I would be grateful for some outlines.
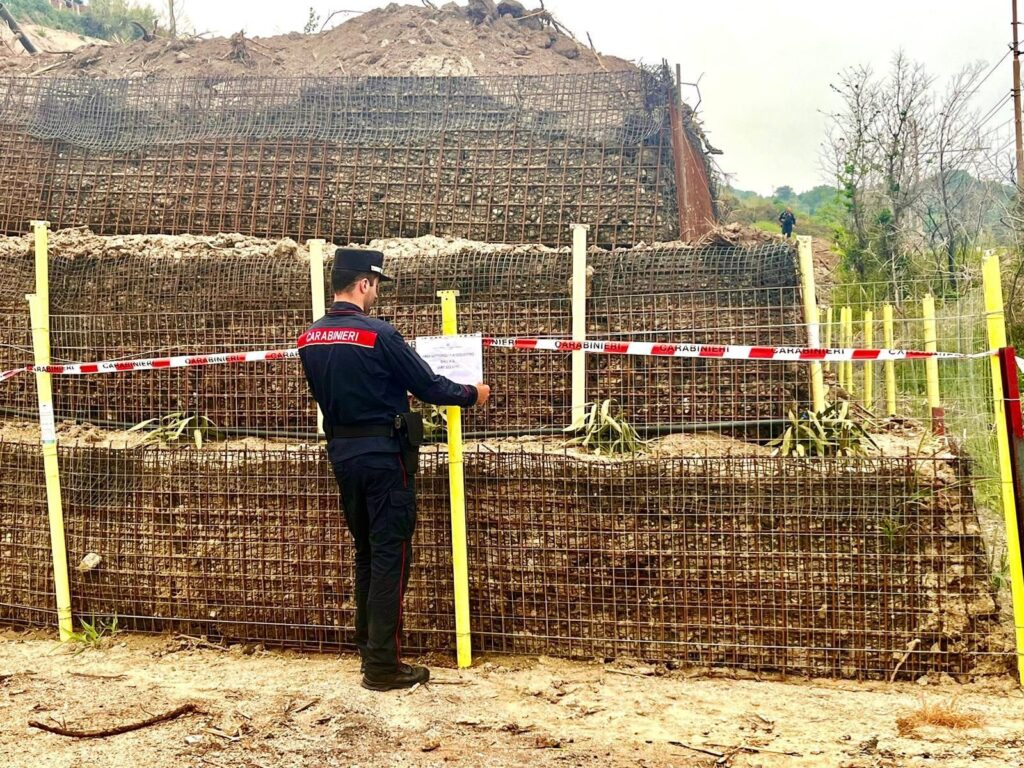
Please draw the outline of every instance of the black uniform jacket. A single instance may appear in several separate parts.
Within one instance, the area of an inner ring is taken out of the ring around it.
[[[383,320],[369,316],[357,305],[346,302],[335,302],[325,315],[299,337],[297,344],[305,375],[313,396],[321,408],[325,425],[393,425],[396,414],[409,411],[408,391],[424,402],[440,405],[471,406],[477,401],[476,387],[456,383],[433,372],[425,361],[412,349],[395,328]],[[400,452],[400,445],[396,437],[373,436],[339,438],[329,441],[328,452],[331,461],[340,461],[363,453]]]

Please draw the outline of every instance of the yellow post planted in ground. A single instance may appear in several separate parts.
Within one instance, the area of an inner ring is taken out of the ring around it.
[[[886,398],[886,408],[887,416],[892,417],[896,416],[896,393],[895,362],[887,359],[884,363]],[[895,348],[893,306],[886,303],[883,307],[883,321],[884,343],[888,349]]]
[[[817,348],[821,347],[819,318],[816,297],[816,289],[813,268],[812,241],[810,236],[797,236],[802,284],[804,319],[807,329],[808,347]],[[811,364],[811,383],[813,410],[820,413],[825,408],[823,370],[821,363],[815,362]]]
[[[853,313],[851,307],[847,306],[843,308],[843,323],[844,347],[848,348],[852,348],[854,343],[853,326]],[[840,364],[845,370],[844,382],[843,385],[848,394],[852,396],[854,392],[853,361],[847,361]]]
[[[586,341],[586,300],[587,244],[586,237],[590,226],[585,224],[573,224],[572,229],[572,288],[571,292],[572,336],[573,341]],[[571,422],[573,426],[581,427],[585,416],[586,388],[586,353],[581,350],[571,352]]]
[[[452,557],[453,562],[457,664],[461,669],[472,665],[469,600],[467,535],[464,476],[461,408],[456,406],[447,406],[449,480],[451,501]],[[456,290],[444,290],[437,293],[441,300],[442,316],[442,333],[446,336],[457,334],[457,311],[456,298],[460,292]]]
[[[836,346],[843,349],[846,345],[845,330],[846,308],[840,307],[838,310],[838,316],[836,319]],[[845,362],[837,361],[836,366],[837,383],[840,388],[845,388],[846,367]]]
[[[925,360],[926,374],[927,396],[930,413],[932,432],[936,434],[944,434],[944,416],[941,404],[939,381],[938,360],[932,357]],[[922,301],[925,352],[937,352],[937,334],[934,297],[927,295]]]
[[[1004,394],[998,357],[992,355],[990,359],[1002,503],[1007,537],[1007,555],[1009,563],[1019,682],[1024,686],[1024,571],[1019,543],[1018,522],[1009,445],[1009,430],[1003,405]],[[1006,346],[1007,342],[998,255],[989,255],[983,259],[983,279],[989,348],[995,350]]]
[[[873,363],[867,361],[864,366],[864,401],[866,409],[871,410],[873,402]],[[864,325],[864,346],[867,350],[873,348],[873,310],[865,310],[863,319]]]
[[[325,239],[312,239],[307,242],[309,251],[312,319],[313,323],[325,315],[324,265],[323,254]],[[317,426],[319,435],[324,435],[323,424],[323,413],[317,405]]]
[[[59,634],[61,641],[69,640],[73,632],[70,588],[58,461],[51,377],[50,373],[36,373],[43,461],[46,491]],[[32,221],[35,240],[36,293],[27,295],[31,318],[34,359],[36,365],[50,365],[48,259],[48,221]]]
[[[825,331],[824,346],[831,349],[832,343],[833,310],[832,306],[825,307]],[[826,362],[823,366],[823,371],[831,371],[831,362]]]

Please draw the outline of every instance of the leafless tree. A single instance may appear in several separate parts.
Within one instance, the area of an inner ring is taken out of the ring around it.
[[[991,203],[989,187],[978,181],[979,158],[983,150],[977,113],[972,109],[970,99],[986,66],[982,61],[964,66],[950,81],[937,107],[933,123],[933,150],[930,160],[933,167],[922,208],[922,222],[936,256],[944,257],[937,267],[944,273],[951,288],[956,291],[958,282],[959,260],[974,245],[982,228],[985,212]]]
[[[869,252],[873,204],[870,198],[877,185],[878,149],[873,139],[873,127],[881,110],[881,98],[878,86],[869,67],[859,66],[841,72],[838,83],[831,86],[842,102],[842,110],[832,115],[824,149],[824,164],[840,185],[850,215],[852,242],[848,250],[858,277],[863,280],[866,275],[865,255]]]
[[[923,192],[927,153],[931,151],[933,137],[929,129],[931,114],[930,90],[934,80],[920,63],[911,62],[901,50],[894,57],[889,75],[880,88],[881,107],[876,121],[871,125],[872,139],[877,146],[880,164],[881,190],[887,204],[888,216],[880,222],[879,254],[888,271],[894,296],[898,301],[900,281],[906,268],[906,255],[903,242],[908,226],[912,226],[911,215]]]

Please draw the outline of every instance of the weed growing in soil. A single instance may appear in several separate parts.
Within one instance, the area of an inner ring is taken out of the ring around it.
[[[198,450],[206,441],[223,439],[224,435],[212,420],[203,415],[174,412],[159,418],[152,418],[135,425],[128,430],[130,432],[147,429],[151,430],[143,440],[143,444],[155,442],[160,442],[166,444],[176,442],[181,439],[187,434],[192,438]]]
[[[770,442],[769,446],[777,448],[778,455],[803,457],[808,456],[847,456],[865,454],[864,444],[865,440],[877,449],[878,447],[864,428],[851,417],[849,401],[841,400],[827,406],[819,412],[806,412],[798,416],[794,410],[789,412],[790,424],[781,436]]]
[[[898,731],[901,736],[909,736],[914,735],[919,727],[925,725],[944,727],[952,729],[966,729],[980,727],[983,723],[983,719],[978,713],[963,711],[955,698],[947,702],[940,702],[924,704],[918,709],[904,716],[897,718],[896,722]]]
[[[649,442],[640,438],[636,430],[620,416],[612,413],[614,401],[609,398],[599,403],[590,403],[591,408],[585,415],[581,426],[571,425],[562,431],[577,434],[566,442],[565,446],[580,446],[599,455],[632,455],[641,451]]]
[[[95,620],[91,623],[83,619],[79,619],[81,631],[71,633],[68,640],[73,646],[72,655],[77,655],[88,649],[100,649],[108,639],[114,636],[119,632],[117,615],[108,620]]]

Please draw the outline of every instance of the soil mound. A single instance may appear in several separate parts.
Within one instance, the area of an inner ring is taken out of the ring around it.
[[[542,9],[528,10],[514,1],[494,4],[486,0],[472,0],[467,7],[449,3],[439,8],[391,4],[361,14],[321,34],[305,35],[297,32],[266,38],[249,38],[241,31],[228,38],[160,38],[117,46],[87,45],[72,55],[41,54],[37,56],[0,57],[0,73],[29,74],[45,67],[47,76],[80,76],[94,78],[301,76],[461,76],[562,74],[630,69],[633,63],[602,54],[576,40],[551,13]]]

